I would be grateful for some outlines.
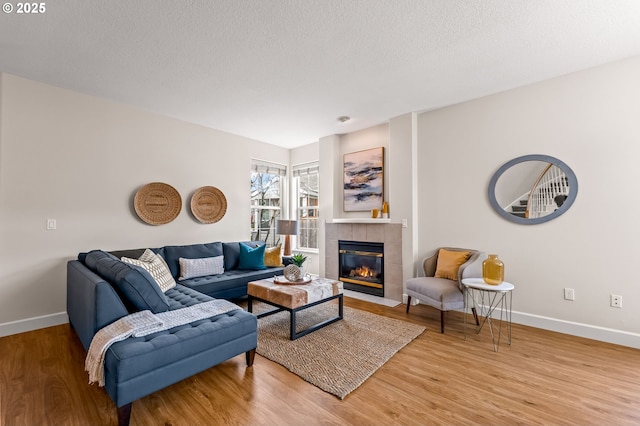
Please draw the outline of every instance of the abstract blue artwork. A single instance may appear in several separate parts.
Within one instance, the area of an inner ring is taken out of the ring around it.
[[[384,147],[380,147],[347,154],[344,155],[344,211],[369,211],[374,208],[381,208],[383,200],[383,191]]]

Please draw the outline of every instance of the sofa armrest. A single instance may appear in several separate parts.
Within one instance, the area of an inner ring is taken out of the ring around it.
[[[67,311],[70,323],[78,335],[85,349],[88,349],[92,339],[96,332],[101,328],[128,314],[127,309],[111,285],[77,260],[72,260],[67,263]]]

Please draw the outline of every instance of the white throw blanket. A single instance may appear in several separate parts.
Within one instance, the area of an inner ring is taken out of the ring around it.
[[[221,298],[180,309],[154,314],[147,310],[130,314],[99,330],[92,339],[85,362],[85,369],[89,374],[89,384],[97,382],[100,386],[104,386],[104,361],[107,350],[112,344],[130,337],[140,337],[225,313],[242,308]]]

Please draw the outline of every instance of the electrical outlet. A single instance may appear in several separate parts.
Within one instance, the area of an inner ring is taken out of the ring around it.
[[[610,306],[612,307],[621,308],[622,306],[622,296],[618,295],[611,294],[610,297]]]
[[[572,288],[564,288],[564,299],[567,300],[571,300],[571,301],[575,300],[575,290]]]
[[[56,219],[47,219],[46,228],[48,230],[56,230],[57,226]]]

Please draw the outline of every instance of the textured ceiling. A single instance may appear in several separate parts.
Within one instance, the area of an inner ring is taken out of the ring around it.
[[[330,134],[345,133],[376,125],[407,112],[430,110],[635,55],[640,55],[640,0],[212,0],[208,1],[134,0],[58,0],[46,2],[46,13],[38,15],[0,14],[0,71],[139,107],[154,112],[285,147],[305,145]],[[353,118],[345,124],[336,120],[343,114]]]

